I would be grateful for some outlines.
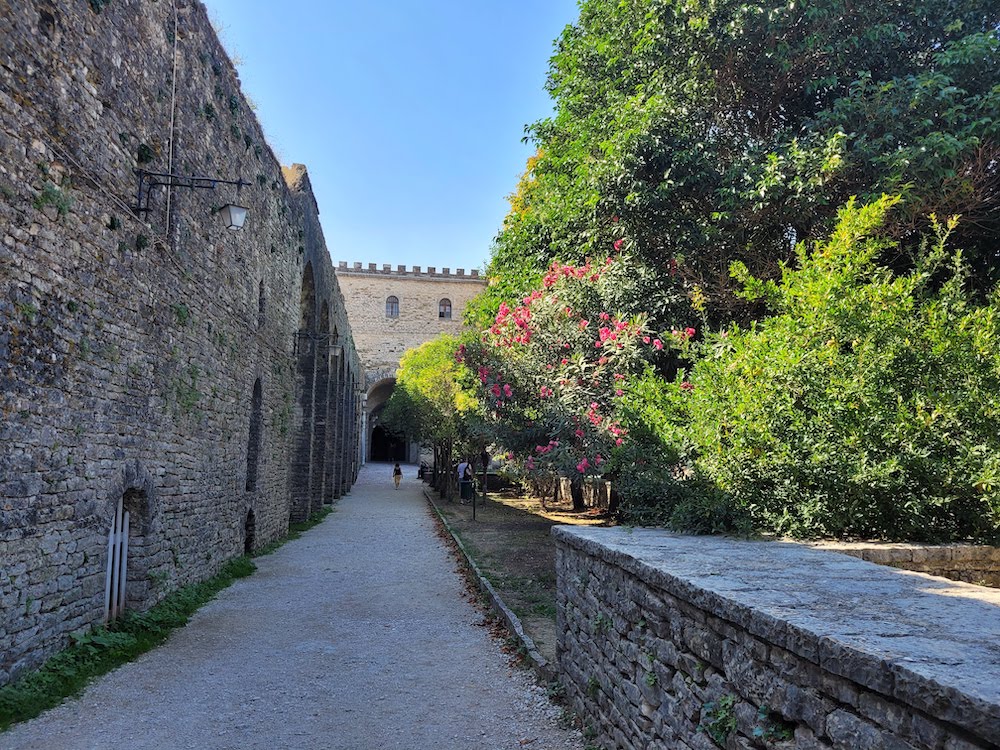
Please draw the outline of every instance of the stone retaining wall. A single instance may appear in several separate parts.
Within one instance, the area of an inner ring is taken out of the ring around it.
[[[870,562],[984,586],[1000,588],[1000,547],[964,544],[946,545],[935,545],[900,543],[868,543],[820,542],[810,546],[854,556]]]
[[[964,750],[998,748],[1000,730],[1000,591],[888,568],[792,543],[737,541],[712,537],[686,537],[661,531],[556,527],[558,595],[558,665],[570,700],[603,748],[730,748],[773,747],[914,750]]]

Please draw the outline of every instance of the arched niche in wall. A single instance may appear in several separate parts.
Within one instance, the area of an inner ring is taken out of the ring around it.
[[[266,319],[266,304],[265,287],[263,279],[259,282],[258,295],[258,313],[257,324],[258,328],[263,327]]]
[[[247,452],[247,462],[245,490],[250,491],[257,490],[258,467],[262,437],[262,379],[257,378],[254,385],[252,394]]]
[[[248,510],[244,523],[244,554],[249,555],[254,552],[256,541],[256,522],[254,510],[252,508]]]
[[[311,331],[315,329],[315,321],[316,299],[315,283],[312,264],[309,261],[304,269],[300,301],[300,330],[307,331]]]
[[[120,480],[111,490],[111,499],[104,594],[105,621],[113,621],[122,615],[126,609],[144,609],[151,601],[149,562],[146,555],[148,542],[154,532],[155,509],[152,477],[137,462],[126,465]]]

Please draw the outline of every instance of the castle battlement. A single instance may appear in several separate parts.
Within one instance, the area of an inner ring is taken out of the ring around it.
[[[336,270],[337,275],[373,275],[409,278],[417,278],[452,279],[466,281],[474,281],[485,283],[485,279],[481,277],[478,269],[472,269],[467,273],[465,269],[458,268],[453,271],[447,267],[441,268],[440,272],[436,267],[429,267],[413,266],[409,268],[404,265],[398,265],[394,267],[390,264],[367,263],[355,262],[351,264],[345,261],[340,261]]]

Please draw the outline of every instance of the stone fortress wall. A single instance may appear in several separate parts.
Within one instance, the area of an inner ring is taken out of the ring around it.
[[[395,370],[403,353],[443,333],[457,334],[461,332],[463,312],[469,300],[482,291],[486,283],[477,270],[429,268],[398,266],[341,262],[337,264],[336,272],[351,322],[356,346],[369,378],[369,387],[384,379],[394,377]],[[398,316],[387,315],[387,299],[393,296],[398,300]],[[451,316],[446,318],[439,315],[439,303],[445,299],[451,302]]]
[[[342,261],[337,264],[336,273],[352,325],[354,341],[366,373],[363,437],[362,450],[366,459],[421,461],[420,447],[415,443],[400,445],[397,452],[385,446],[385,440],[393,440],[379,430],[380,414],[394,387],[396,371],[403,354],[443,333],[455,335],[461,333],[464,310],[470,299],[482,291],[486,283],[477,270],[467,272],[463,269],[413,267],[352,263]],[[450,304],[450,316],[443,317],[442,300]],[[397,307],[390,309],[389,298],[395,298]]]
[[[683,536],[650,529],[556,527],[558,598],[558,662],[568,699],[604,748],[774,748],[940,750],[986,750],[1000,747],[1000,617],[1000,591],[893,568],[794,543]]]
[[[130,514],[126,607],[145,609],[175,587],[213,575],[226,560],[282,536],[289,525],[347,491],[357,473],[363,373],[304,167],[281,169],[240,89],[238,77],[198,1],[0,0],[0,685],[67,643],[69,635],[103,622],[109,565],[108,538],[119,504]],[[212,190],[156,189],[147,215],[135,215],[136,169],[250,181],[237,197],[250,210],[246,228],[237,233],[223,228],[215,209],[237,196],[227,185]]]

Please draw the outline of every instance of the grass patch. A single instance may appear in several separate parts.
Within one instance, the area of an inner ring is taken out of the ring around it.
[[[257,568],[248,557],[239,557],[228,562],[217,575],[205,581],[185,586],[169,594],[166,598],[146,612],[131,612],[109,627],[99,627],[85,634],[73,636],[73,644],[47,661],[40,669],[11,684],[0,689],[0,732],[15,723],[27,720],[60,703],[63,699],[77,694],[94,678],[104,674],[162,643],[174,629],[183,626],[197,609],[237,579],[251,575]]]
[[[41,668],[0,689],[0,732],[19,722],[26,721],[59,704],[66,698],[77,695],[94,679],[154,648],[166,640],[174,629],[184,626],[194,612],[237,579],[249,576],[257,569],[251,558],[244,556],[228,561],[215,577],[179,588],[146,612],[129,612],[109,627],[98,627],[83,635],[75,635],[71,645],[48,660]],[[290,525],[288,535],[260,549],[253,557],[269,554],[288,541],[299,538],[304,532],[320,523],[332,512],[332,508],[326,507],[308,520]]]

